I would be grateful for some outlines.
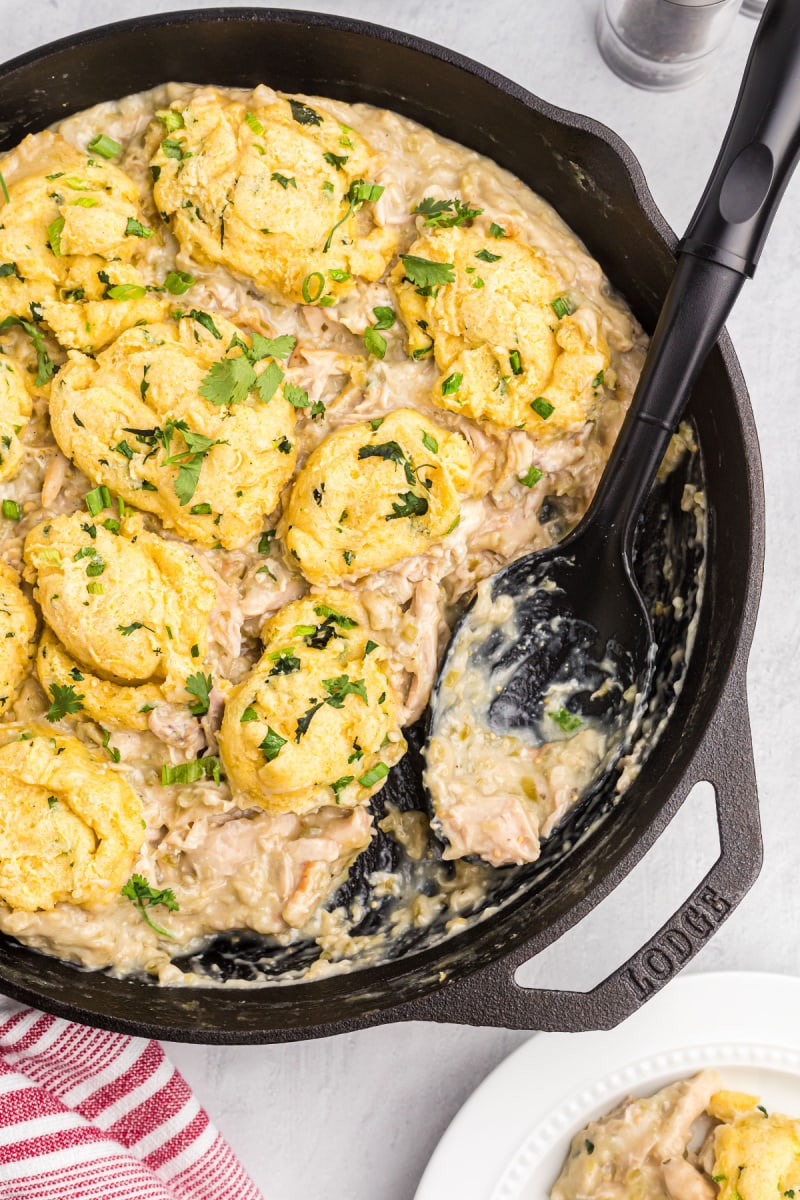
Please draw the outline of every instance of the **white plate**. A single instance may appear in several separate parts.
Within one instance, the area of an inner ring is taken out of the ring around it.
[[[786,976],[749,973],[721,973],[680,977],[621,1026],[610,1032],[579,1034],[539,1034],[523,1045],[488,1077],[457,1114],[431,1158],[414,1200],[546,1200],[565,1158],[572,1134],[629,1094],[644,1095],[707,1066],[718,1068],[727,1087],[761,1095],[766,1106],[800,1117],[800,980]]]

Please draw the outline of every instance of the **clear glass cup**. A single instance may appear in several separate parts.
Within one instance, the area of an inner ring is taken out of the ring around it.
[[[743,0],[601,0],[598,16],[597,39],[602,56],[613,71],[632,85],[653,90],[672,90],[691,84],[706,73],[716,52],[724,41]]]

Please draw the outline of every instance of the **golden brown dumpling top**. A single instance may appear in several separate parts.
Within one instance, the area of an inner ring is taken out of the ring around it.
[[[158,235],[147,225],[141,209],[138,188],[128,175],[98,154],[81,153],[59,135],[45,132],[28,137],[1,165],[8,188],[9,201],[0,208],[0,264],[6,270],[0,279],[0,312],[30,319],[33,314],[46,323],[64,347],[96,351],[122,330],[141,320],[156,320],[165,310],[164,300],[146,292],[144,280],[136,264],[150,238]]]
[[[328,585],[348,576],[357,577],[385,568],[411,555],[422,553],[453,530],[459,521],[461,496],[470,490],[471,451],[464,438],[433,423],[414,409],[397,409],[384,419],[352,425],[331,434],[312,452],[294,484],[279,532],[309,582]]]
[[[0,899],[13,908],[29,912],[53,909],[59,902],[90,906],[112,903],[129,876],[145,837],[141,801],[122,775],[105,762],[98,761],[76,738],[39,731],[0,747]]]
[[[506,428],[521,428],[543,440],[582,430],[597,407],[609,355],[594,308],[586,303],[574,314],[571,297],[561,294],[558,280],[535,249],[512,237],[491,238],[478,227],[460,226],[423,232],[391,274],[400,313],[406,327],[410,352],[418,355],[431,351],[441,372],[430,397],[437,406]]]
[[[75,352],[53,382],[50,408],[52,428],[61,449],[91,478],[134,506],[153,513],[182,536],[201,545],[239,548],[262,530],[264,517],[275,508],[281,489],[291,476],[297,456],[294,441],[295,409],[284,396],[282,367],[266,350],[288,354],[294,339],[273,343],[257,336],[252,341],[222,316],[192,311],[175,319],[128,330],[95,359]]]
[[[353,594],[333,589],[290,603],[267,621],[262,631],[264,654],[249,676],[234,689],[228,701],[219,737],[221,755],[232,787],[242,806],[256,805],[273,814],[285,812],[304,813],[332,803],[353,806],[364,802],[382,786],[390,767],[402,757],[406,748],[397,720],[397,703],[390,686],[385,649],[371,638],[366,612]]]
[[[371,281],[381,277],[397,245],[394,234],[378,227],[360,228],[367,219],[358,212],[383,190],[372,186],[379,165],[366,141],[319,106],[261,89],[255,90],[247,106],[208,89],[185,105],[177,103],[163,115],[160,140],[152,161],[155,201],[181,245],[198,263],[219,263],[251,278],[277,302],[324,303],[351,289],[354,274]]]

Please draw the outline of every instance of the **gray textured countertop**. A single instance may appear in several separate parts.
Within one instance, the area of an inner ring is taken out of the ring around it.
[[[320,1042],[278,1047],[232,1048],[170,1047],[170,1052],[270,1200],[410,1200],[429,1154],[455,1111],[482,1077],[527,1035],[499,1031],[418,1025],[386,1028]],[[749,676],[752,717],[764,823],[766,859],[762,879],[736,914],[694,963],[692,969],[756,969],[800,973],[800,893],[796,890],[796,730],[800,720],[800,674],[794,665],[800,639],[800,541],[794,535],[797,505],[800,348],[792,317],[800,262],[800,180],[791,185],[755,282],[749,285],[729,325],[751,390],[762,442],[768,507],[768,554],[763,600]],[[755,24],[741,16],[708,79],[683,92],[658,95],[635,91],[616,79],[597,56],[592,30],[597,0],[437,0],[307,0],[306,5],[283,0],[283,8],[314,8],[390,24],[453,47],[495,68],[559,105],[592,114],[618,131],[637,152],[659,206],[676,229],[686,222],[709,170],[733,101]],[[586,988],[599,980],[654,930],[700,878],[717,853],[709,795],[701,789],[651,853],[610,900],[526,972],[525,980]],[[114,18],[193,7],[178,0],[120,0],[114,5],[98,0],[0,0],[0,57],[7,58],[47,41]]]

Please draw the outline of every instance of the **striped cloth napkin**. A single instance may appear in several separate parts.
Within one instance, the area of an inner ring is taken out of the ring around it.
[[[264,1200],[158,1043],[93,1029],[52,1017],[0,998],[0,1200]]]

